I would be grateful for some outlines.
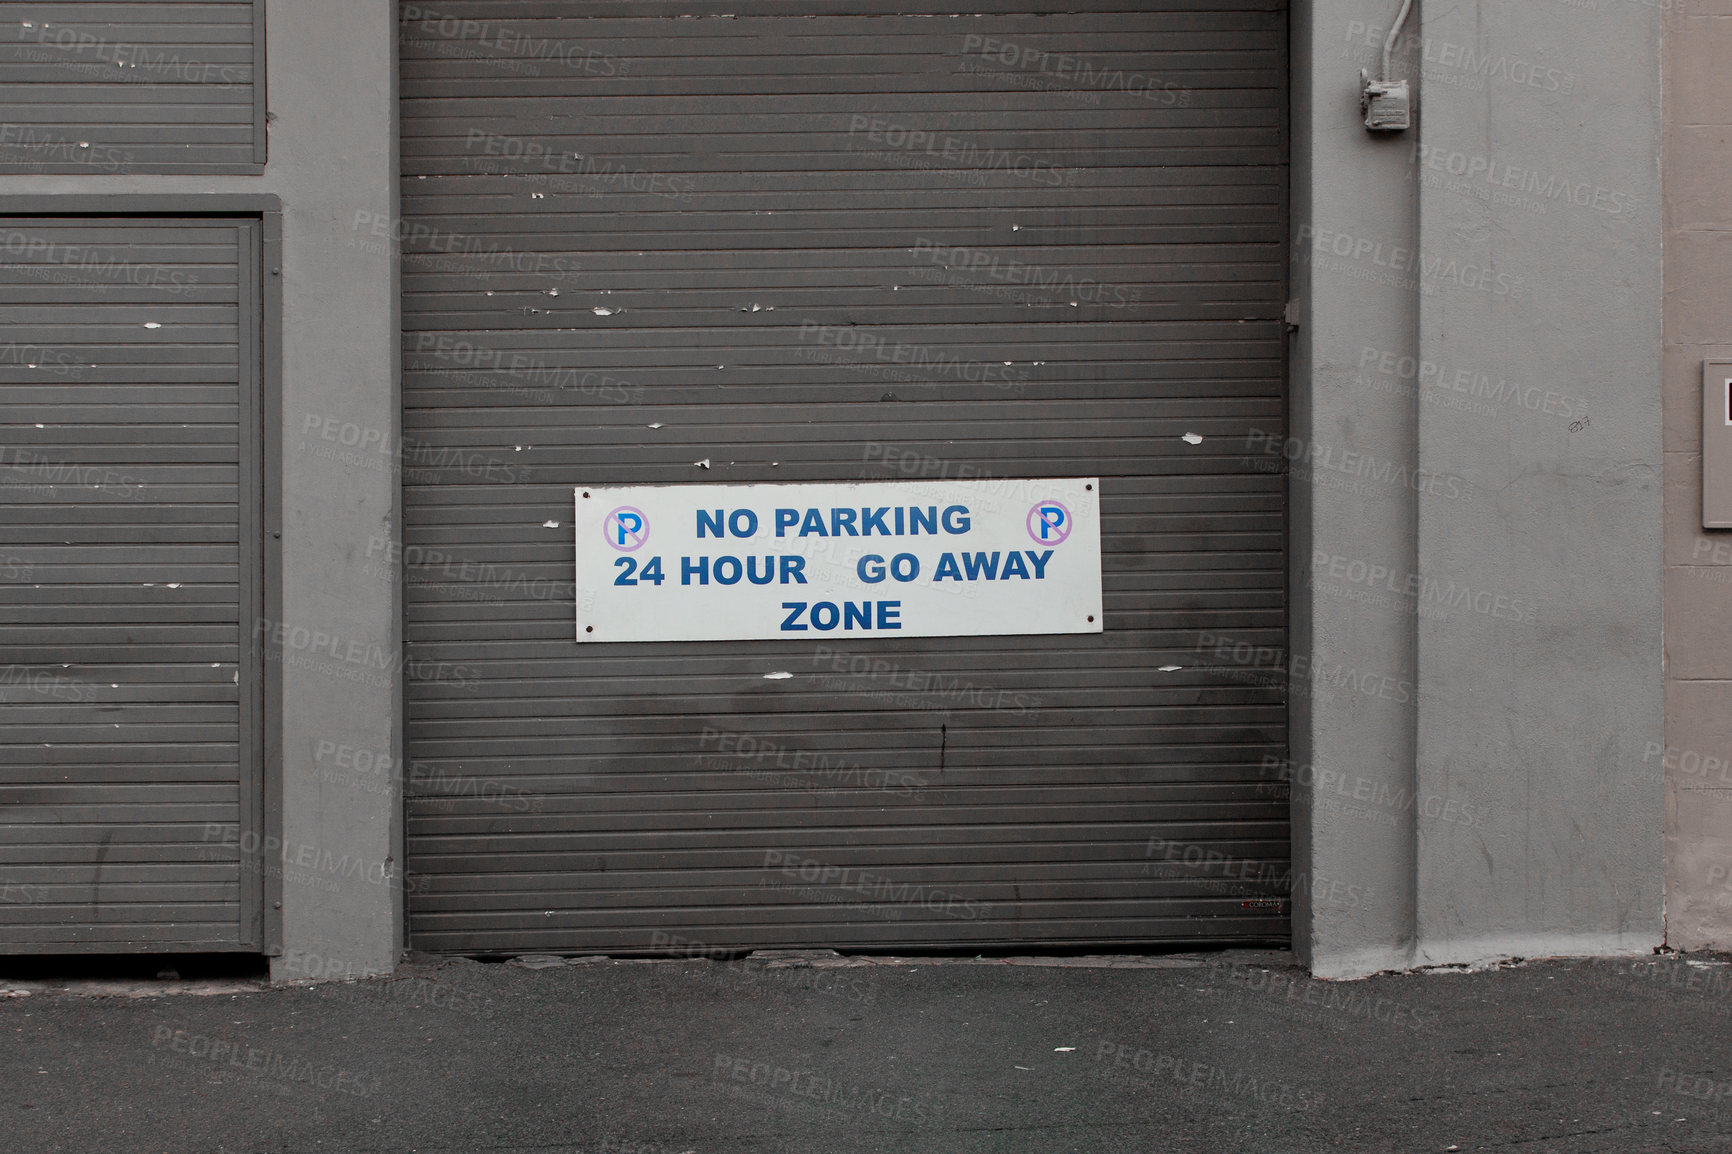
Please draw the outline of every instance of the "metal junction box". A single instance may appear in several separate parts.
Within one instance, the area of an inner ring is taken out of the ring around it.
[[[1703,386],[1702,489],[1703,528],[1732,528],[1732,361],[1707,360],[1704,364]]]

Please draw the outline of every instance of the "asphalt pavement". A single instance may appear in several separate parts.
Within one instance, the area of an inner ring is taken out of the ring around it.
[[[415,959],[389,979],[273,987],[246,977],[80,982],[0,967],[0,1149],[9,1152],[486,1152],[492,1154],[841,1154],[879,1152],[1082,1154],[1519,1151],[1524,1152],[1732,1151],[1732,959],[1708,955],[1612,961],[1533,961],[1476,971],[1431,971],[1340,983],[1309,980],[1282,952],[1237,952],[1156,957],[1019,959],[869,958],[792,952],[735,960]]]

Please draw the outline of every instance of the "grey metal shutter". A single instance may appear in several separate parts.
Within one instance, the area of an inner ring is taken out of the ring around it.
[[[263,0],[0,0],[0,173],[75,173],[84,174],[257,172],[266,160]]]
[[[1287,933],[1288,810],[1265,765],[1285,755],[1285,689],[1203,666],[1200,633],[1278,649],[1285,641],[1285,480],[1246,461],[1247,437],[1284,428],[1287,13],[1279,0],[1136,0],[1047,15],[1037,6],[861,3],[788,6],[761,1],[681,6],[534,2],[405,5],[402,35],[405,542],[410,930],[415,947],[437,951],[612,950],[681,946],[975,946],[1281,940]],[[1104,636],[576,646],[570,524],[573,485],[1101,475],[1107,620]]]
[[[186,220],[0,218],[0,733],[0,953],[260,949],[261,876],[239,860],[260,830],[260,667],[251,622],[260,611],[257,223]]]

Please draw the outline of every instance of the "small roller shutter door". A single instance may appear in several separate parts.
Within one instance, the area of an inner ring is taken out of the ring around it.
[[[258,224],[206,220],[0,219],[0,407],[4,411],[0,467],[0,952],[201,951],[260,949],[261,877],[240,863],[240,842],[257,837],[262,806],[258,738],[261,672],[250,625],[259,612]]]
[[[267,158],[264,65],[264,0],[47,0],[0,5],[0,173],[72,173],[96,176],[136,173],[257,172]]]

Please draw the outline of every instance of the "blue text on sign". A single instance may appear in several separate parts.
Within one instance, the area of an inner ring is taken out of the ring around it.
[[[908,536],[949,534],[958,535],[969,532],[972,523],[969,508],[963,505],[952,505],[941,509],[934,505],[925,507],[842,507],[826,510],[779,508],[774,513],[777,538],[786,537],[792,529],[798,537],[883,536]],[[724,532],[737,538],[753,538],[759,527],[759,516],[751,509],[696,511],[696,535],[700,540],[708,536],[723,538]]]
[[[795,555],[764,555],[761,575],[757,556],[748,556],[742,561],[739,557],[725,555],[712,560],[705,556],[681,558],[681,585],[692,585],[695,577],[697,585],[709,585],[712,577],[721,585],[735,585],[744,577],[750,584],[763,585],[772,583],[779,567],[780,584],[808,584],[804,569],[806,558]]]
[[[781,631],[806,631],[810,628],[820,631],[833,631],[840,625],[844,630],[900,630],[901,601],[876,601],[876,628],[873,624],[874,603],[870,601],[856,603],[844,600],[839,607],[835,602],[820,602],[809,605],[804,602],[783,602],[782,608],[790,611],[780,625]]]

